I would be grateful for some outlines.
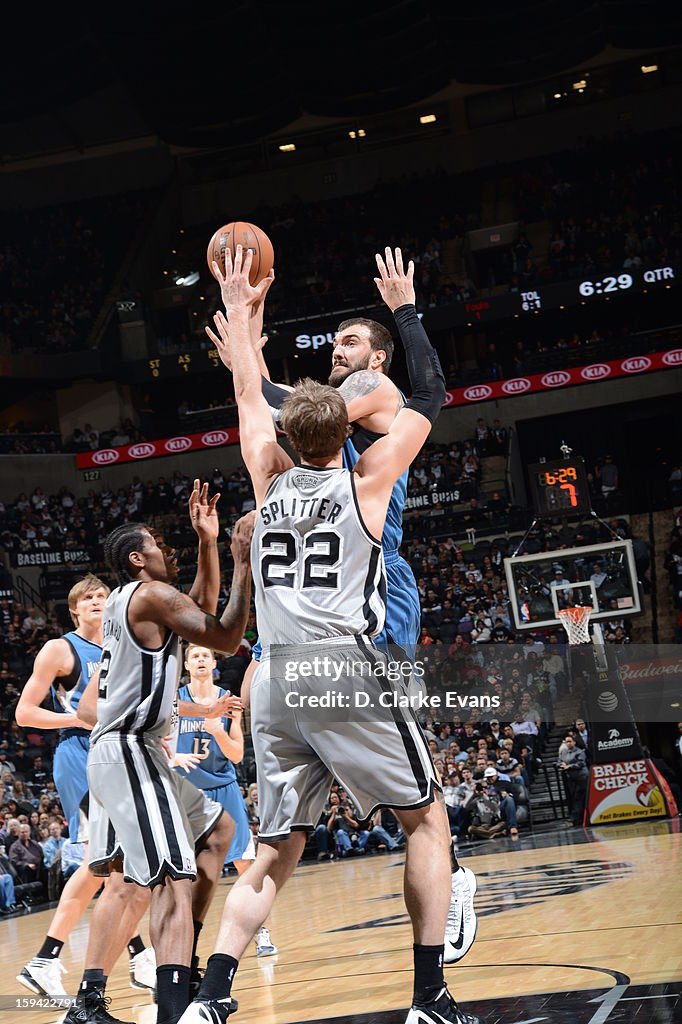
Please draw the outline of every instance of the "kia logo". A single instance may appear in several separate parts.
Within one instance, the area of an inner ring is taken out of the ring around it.
[[[568,384],[571,379],[570,373],[563,371],[555,371],[543,375],[541,379],[542,385],[552,388],[562,386]]]
[[[621,364],[621,369],[627,373],[637,373],[648,369],[651,367],[652,363],[651,359],[646,356],[637,356],[624,360]]]
[[[92,461],[99,465],[111,464],[115,462],[119,459],[120,455],[119,451],[112,449],[103,449],[92,454]]]
[[[155,445],[151,443],[141,443],[128,447],[128,454],[134,459],[149,457],[155,453]]]
[[[208,446],[212,446],[224,444],[229,441],[229,436],[227,432],[219,430],[218,431],[209,432],[204,434],[201,439],[202,443]]]
[[[682,364],[682,349],[677,349],[665,353],[662,358],[662,360],[665,365],[674,366]]]
[[[451,391],[446,391],[443,403],[443,407],[451,405],[454,401],[454,393]]]
[[[602,363],[592,364],[583,368],[581,371],[581,377],[586,380],[597,380],[607,377],[611,372],[611,368],[608,364]]]
[[[531,382],[526,378],[517,378],[506,381],[502,384],[502,391],[508,394],[517,394],[522,393],[531,388]]]
[[[492,395],[492,388],[489,386],[484,384],[467,388],[463,393],[463,397],[468,401],[478,401],[486,399]]]
[[[175,437],[166,441],[164,445],[165,449],[170,452],[179,452],[184,451],[192,447],[192,443],[191,439],[185,436]]]

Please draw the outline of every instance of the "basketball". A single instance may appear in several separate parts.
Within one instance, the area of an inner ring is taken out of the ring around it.
[[[234,258],[237,244],[241,244],[243,248],[252,250],[254,255],[249,278],[251,285],[256,285],[267,276],[274,263],[274,251],[271,241],[262,229],[248,222],[231,222],[219,228],[212,237],[207,248],[207,261],[209,269],[213,275],[213,260],[225,271],[225,252],[229,247]]]

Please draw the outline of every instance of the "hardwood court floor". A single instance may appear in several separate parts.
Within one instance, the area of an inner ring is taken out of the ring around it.
[[[673,991],[661,985],[682,980],[682,839],[678,822],[587,831],[578,830],[481,844],[465,860],[478,876],[478,939],[464,961],[445,972],[451,989],[461,1003],[477,1002],[476,1012],[491,1011],[489,1021],[552,1020],[578,1021],[577,1012],[546,1016],[503,1012],[510,997],[557,993],[588,1003],[589,993],[577,999],[580,990],[608,990],[615,984],[660,987],[630,991],[661,993]],[[258,960],[251,947],[239,970],[233,993],[239,998],[238,1024],[280,1024],[354,1015],[366,1020],[402,1020],[411,995],[411,933],[402,898],[402,853],[299,867],[281,896],[269,922],[279,956]],[[28,994],[13,978],[40,943],[52,912],[39,912],[0,923],[0,995]],[[146,993],[128,988],[127,961],[122,957],[109,984],[113,1015],[142,1024],[154,1024],[157,1010]],[[64,948],[65,985],[70,992],[78,985],[87,936],[88,914]],[[224,900],[233,880],[222,881],[202,934],[200,949],[203,960],[211,952]],[[51,1024],[62,1017],[48,1011],[4,1011],[0,1021]],[[675,998],[673,1016],[636,1017],[637,1021],[681,1019],[682,998]],[[643,999],[664,1001],[670,1010],[672,995],[650,994]],[[619,1021],[636,1020],[618,1012]]]

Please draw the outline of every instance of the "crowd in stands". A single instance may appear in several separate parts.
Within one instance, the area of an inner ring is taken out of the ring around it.
[[[674,643],[682,643],[682,509],[677,509],[673,516],[673,522],[668,549],[665,556],[664,567],[668,575],[672,591],[674,607],[677,615],[674,638]]]
[[[57,429],[49,424],[44,424],[39,427],[29,427],[21,421],[0,430],[0,455],[7,454],[49,454],[58,453],[63,450],[61,437]]]
[[[680,166],[666,133],[647,136],[643,146],[633,147],[633,140],[597,142],[537,161],[513,175],[519,203],[519,219],[526,223],[543,220],[551,221],[551,238],[547,253],[537,254],[523,232],[512,248],[510,289],[525,290],[541,280],[597,277],[614,270],[630,272],[638,268],[657,267],[679,262],[682,255],[682,215],[678,182]],[[541,255],[543,267],[538,266],[536,255]]]
[[[418,305],[423,309],[474,299],[489,290],[524,291],[544,283],[592,277],[679,262],[682,251],[682,216],[677,183],[679,168],[667,135],[651,135],[633,152],[632,140],[592,141],[570,152],[476,173],[450,174],[438,169],[392,181],[379,180],[370,192],[312,203],[294,199],[276,208],[262,202],[244,218],[261,226],[273,240],[279,274],[267,299],[272,320],[319,315],[335,310],[376,305],[374,254],[386,245],[400,246],[406,258],[414,260]],[[518,197],[514,219],[522,226],[515,241],[505,249],[471,253],[466,242],[467,233],[482,226],[484,214],[482,195],[485,190]],[[211,302],[214,289],[204,267],[203,252],[215,225],[207,224],[197,229],[183,229],[174,242],[172,274],[185,274],[186,268],[201,269],[205,282],[200,289]],[[548,241],[538,252],[524,225],[543,223]],[[197,307],[197,327],[207,318],[209,307]],[[575,344],[568,337],[559,348]]]
[[[515,833],[528,822],[528,791],[541,763],[543,742],[554,721],[554,705],[568,687],[562,630],[550,629],[516,634],[511,616],[502,559],[516,547],[522,535],[508,536],[513,509],[502,491],[478,500],[481,459],[506,452],[506,432],[497,420],[490,424],[481,416],[471,439],[426,447],[412,468],[408,496],[436,495],[442,516],[426,536],[424,514],[405,518],[416,527],[407,533],[403,551],[416,576],[422,607],[421,657],[428,691],[484,692],[497,698],[494,715],[477,711],[440,721],[429,718],[423,722],[445,790],[453,835],[472,838]],[[128,488],[93,487],[84,498],[77,498],[65,487],[48,496],[39,486],[4,508],[0,544],[8,552],[60,548],[82,552],[84,567],[103,574],[102,542],[111,529],[128,519],[149,522],[178,553],[181,584],[190,584],[196,568],[196,538],[186,515],[191,479],[178,470],[146,481],[137,476]],[[31,826],[31,841],[46,844],[63,824],[49,769],[54,735],[17,728],[13,710],[38,650],[60,631],[56,617],[14,604],[8,595],[0,600],[0,704],[0,778],[4,786],[0,815]],[[313,842],[321,858],[399,847],[402,835],[393,816],[384,811],[370,822],[360,822],[347,794],[333,793]],[[526,538],[522,551],[558,552],[564,547],[629,535],[626,520],[614,519],[571,530],[549,524],[537,526]],[[249,477],[243,467],[226,474],[216,467],[210,475],[211,491],[221,491],[221,517],[226,528],[255,504]],[[258,633],[252,613],[240,649],[231,657],[218,657],[216,682],[237,693]],[[618,470],[612,457],[596,459],[594,487],[607,489],[618,485]],[[628,619],[616,613],[605,625],[608,641],[628,642]],[[470,547],[452,527],[457,509],[475,531],[476,543]],[[672,536],[670,571],[682,564],[679,520]],[[257,817],[255,791],[244,792],[253,822]],[[44,853],[37,878],[47,887],[50,875]],[[255,767],[247,757],[242,778],[250,782]],[[647,570],[647,546],[639,552],[641,576]],[[458,506],[448,492],[469,488]],[[229,580],[229,561],[223,549],[224,579]]]
[[[15,352],[61,353],[83,349],[119,263],[149,203],[149,195],[139,194],[107,197],[87,203],[6,214],[3,219],[3,238],[0,247],[0,348],[5,345]]]

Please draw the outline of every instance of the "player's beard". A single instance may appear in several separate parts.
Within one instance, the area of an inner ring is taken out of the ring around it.
[[[363,360],[362,359],[351,365],[338,364],[333,367],[328,379],[328,384],[333,387],[339,387],[344,380],[353,373],[368,368],[371,354]]]

